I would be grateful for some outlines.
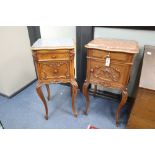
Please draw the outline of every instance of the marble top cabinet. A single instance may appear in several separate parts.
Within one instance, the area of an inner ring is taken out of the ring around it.
[[[74,76],[74,55],[75,45],[72,39],[65,39],[47,40],[39,39],[33,44],[32,49],[32,53],[34,60],[36,68],[38,80],[36,88],[36,90],[45,108],[45,118],[48,119],[48,108],[47,103],[42,91],[41,86],[45,85],[47,89],[48,95],[47,99],[50,100],[50,91],[49,84],[62,83],[70,83],[71,87],[72,105],[72,109],[74,116],[77,116],[77,112],[75,106],[75,99],[77,94],[77,90],[78,86]]]

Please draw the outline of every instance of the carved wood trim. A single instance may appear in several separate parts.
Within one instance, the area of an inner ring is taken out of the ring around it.
[[[133,62],[130,62],[118,61],[114,59],[111,59],[111,64],[122,65],[133,65]],[[96,61],[99,62],[105,63],[105,59],[97,58],[95,58],[87,56],[87,59],[90,60]]]
[[[106,80],[99,81],[98,79],[98,81],[93,79],[93,80],[88,81],[91,83],[91,84],[103,86],[109,88],[114,89],[118,89],[120,92],[122,90],[124,86],[121,84],[116,83]]]
[[[110,80],[111,81],[115,82],[119,81],[120,77],[120,73],[119,69],[113,67],[99,66],[95,66],[95,68],[91,68],[90,71],[93,77],[97,78],[104,81],[106,79]]]
[[[59,81],[59,79],[68,79],[70,77],[69,72],[69,63],[67,62],[51,62],[49,63],[42,63],[41,66],[41,78],[42,76],[43,80],[52,79],[58,79],[54,81]],[[48,76],[46,71],[45,68],[46,67],[48,67],[53,70],[54,67],[54,73],[55,75],[51,77]],[[65,73],[66,74],[59,76],[61,75],[58,75],[59,70],[58,72],[60,66],[63,66],[61,65],[66,65],[65,70],[66,68]]]

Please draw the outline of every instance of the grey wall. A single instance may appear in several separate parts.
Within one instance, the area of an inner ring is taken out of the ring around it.
[[[0,93],[9,97],[24,87],[35,79],[36,79],[36,75],[34,66],[33,61],[32,54],[30,46],[30,42],[27,27],[25,26],[0,26],[0,56],[1,54],[0,61]]]
[[[155,45],[155,31],[147,30],[138,30],[128,29],[112,28],[96,27],[94,33],[94,38],[102,37],[106,38],[110,38],[125,39],[134,40],[138,42],[139,44],[140,49],[140,53],[135,56],[133,68],[131,75],[130,81],[128,87],[129,96],[132,97],[134,96],[135,86],[137,78],[137,74],[139,70],[140,63],[142,59],[143,55],[144,47],[144,45]],[[107,89],[105,90],[111,91],[115,93],[120,93],[117,91]],[[102,89],[104,88],[99,88]]]

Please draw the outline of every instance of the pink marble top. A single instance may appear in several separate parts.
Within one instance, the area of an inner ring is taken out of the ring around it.
[[[139,47],[137,42],[135,41],[129,40],[113,39],[97,38],[91,41],[86,45],[85,46],[86,48],[90,48],[104,50],[118,52],[134,53],[138,53],[139,51]]]

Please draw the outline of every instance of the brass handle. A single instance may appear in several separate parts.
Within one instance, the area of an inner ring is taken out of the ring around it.
[[[91,67],[90,72],[94,72],[94,69],[92,68]]]
[[[59,71],[56,69],[55,68],[54,73],[57,73]]]
[[[51,56],[52,58],[56,58],[56,56]]]

